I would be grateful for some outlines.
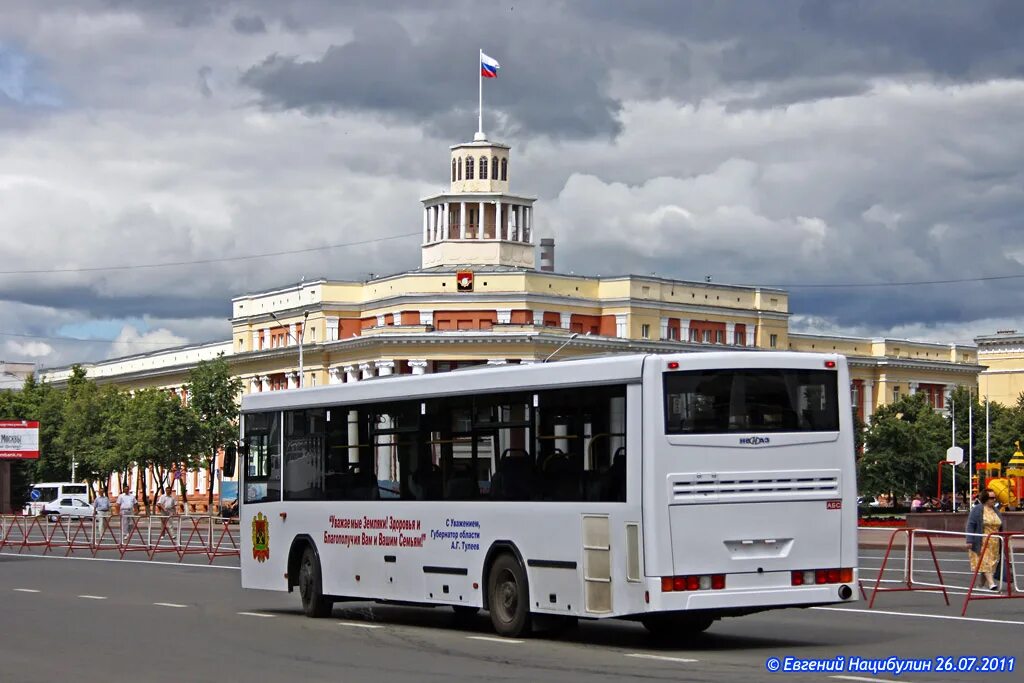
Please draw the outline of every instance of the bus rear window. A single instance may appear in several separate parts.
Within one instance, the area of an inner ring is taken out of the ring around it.
[[[839,430],[837,373],[833,371],[785,369],[731,369],[676,372],[664,374],[666,434],[710,434],[736,432],[823,432]]]

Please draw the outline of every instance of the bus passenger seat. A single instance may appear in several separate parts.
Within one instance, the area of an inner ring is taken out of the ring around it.
[[[493,498],[497,500],[523,501],[532,500],[535,496],[535,480],[533,463],[527,451],[508,449],[499,461],[492,482],[491,493]]]

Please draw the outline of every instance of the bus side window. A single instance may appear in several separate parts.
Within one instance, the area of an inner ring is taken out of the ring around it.
[[[280,413],[276,412],[246,414],[244,420],[245,438],[250,450],[246,460],[244,483],[244,500],[245,504],[268,502],[277,502],[281,500]]]

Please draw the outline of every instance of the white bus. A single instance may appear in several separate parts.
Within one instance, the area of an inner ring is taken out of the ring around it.
[[[84,483],[58,482],[35,483],[31,490],[29,499],[24,508],[23,513],[30,515],[40,515],[44,513],[44,509],[47,504],[65,497],[80,501],[88,505],[89,499],[88,486]]]
[[[703,631],[717,618],[775,609],[854,601],[857,575],[856,495],[852,417],[846,360],[838,355],[762,352],[711,352],[690,354],[609,356],[545,364],[500,366],[419,376],[399,376],[292,391],[249,394],[241,401],[246,458],[241,475],[241,581],[245,588],[290,591],[297,587],[307,616],[327,617],[338,600],[375,600],[452,606],[460,616],[487,609],[496,632],[512,637],[526,633],[537,618],[635,618],[656,633],[681,634]]]

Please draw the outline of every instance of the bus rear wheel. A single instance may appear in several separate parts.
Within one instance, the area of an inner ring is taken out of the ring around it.
[[[531,622],[529,590],[525,571],[519,562],[510,554],[501,554],[495,561],[489,574],[488,589],[489,602],[488,607],[493,628],[500,636],[515,637],[528,634],[531,627]]]
[[[331,615],[333,608],[334,602],[323,594],[321,567],[317,555],[312,547],[306,547],[303,553],[300,565],[298,584],[303,610],[306,616],[313,618],[324,618]]]
[[[653,636],[663,639],[680,640],[695,636],[707,630],[715,620],[713,616],[698,614],[676,613],[656,613],[647,615],[641,618],[641,622],[644,626]]]

